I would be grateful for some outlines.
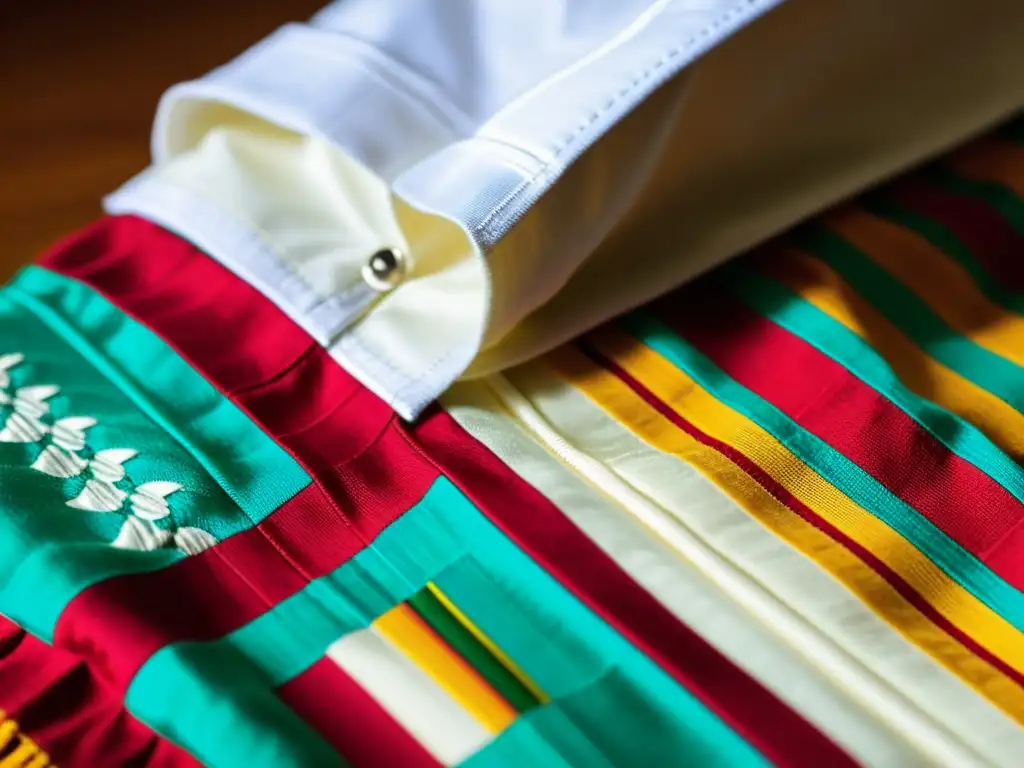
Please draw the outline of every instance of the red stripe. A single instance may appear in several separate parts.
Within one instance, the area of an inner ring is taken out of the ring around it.
[[[173,331],[173,339],[166,339],[180,351],[190,351],[194,365],[227,393],[264,383],[279,374],[316,345],[310,337],[256,291],[187,242],[143,219],[130,216],[106,218],[61,244],[39,262],[43,266],[94,286],[130,315],[156,321],[160,327]]]
[[[107,688],[86,662],[65,650],[52,647],[29,635],[4,617],[0,617],[0,709],[19,724],[21,731],[49,754],[54,763],[66,768],[104,766],[145,766],[149,768],[180,768],[199,765],[190,755],[155,734],[126,712],[120,698]]]
[[[492,454],[455,427],[446,415],[437,413],[415,431],[474,500],[514,538],[677,677],[683,678],[768,756],[785,765],[851,764],[847,756],[673,617],[618,568],[538,493],[506,470]],[[288,356],[275,349],[269,362],[247,365],[244,355],[230,365],[219,363],[223,350],[217,341],[239,337],[230,324],[243,313],[223,311],[226,305],[266,302],[239,280],[223,280],[214,295],[199,302],[189,286],[180,286],[174,276],[188,267],[191,283],[223,269],[196,252],[178,253],[177,268],[160,267],[158,239],[172,236],[135,221],[124,226],[135,230],[122,258],[106,258],[77,271],[73,259],[52,259],[48,265],[90,283],[127,311],[158,332],[218,385],[218,373],[238,396],[236,400],[285,445],[318,470],[333,465],[332,457],[367,456],[360,448],[384,427],[379,424],[351,426],[365,412],[378,415],[369,397],[355,409],[349,399],[361,396],[357,388],[333,394],[322,389],[323,379],[338,369],[318,348],[298,344],[285,334],[283,344],[293,344]],[[287,519],[278,519],[280,509],[269,519],[280,523],[271,543],[297,562],[287,577],[294,579],[296,567],[308,578],[310,568],[327,559],[315,553],[345,537],[356,546],[394,516],[372,509],[359,510],[358,504],[408,485],[410,477],[395,478],[395,471],[431,479],[437,474],[403,445],[394,445],[394,426],[372,445],[387,448],[353,476],[366,484],[364,490],[338,480],[355,459],[338,472],[317,474],[346,511],[345,519],[322,506],[316,514],[297,511]],[[188,571],[151,588],[133,586],[150,575],[125,577],[131,583],[111,597],[102,597],[103,583],[85,594],[96,594],[96,605],[117,605],[128,592],[143,604],[126,607],[124,613],[153,626],[166,603],[177,600],[187,605],[191,592],[217,588],[219,607],[224,597],[222,585],[210,581],[216,565],[191,566],[192,557],[173,567]],[[245,578],[228,580],[240,584],[258,576],[273,581],[272,571],[283,558],[270,560],[265,553],[252,556],[262,569],[247,565],[247,555],[230,552],[227,564]],[[80,644],[129,645],[124,631],[113,637],[111,618],[101,621],[100,638],[78,638]],[[247,585],[237,616],[260,609]],[[289,320],[270,307],[255,330]],[[309,690],[300,686],[291,703],[300,707]],[[86,605],[76,614],[85,627],[93,607]],[[280,405],[295,406],[313,404],[305,411],[289,414]],[[325,417],[322,409],[326,403],[347,403]],[[245,352],[262,361],[262,345]],[[349,520],[357,531],[354,539],[351,530],[337,521]],[[185,617],[193,631],[203,621]],[[230,629],[221,621],[214,636]],[[225,543],[210,551],[220,558]],[[303,535],[288,536],[304,525]],[[256,547],[265,552],[266,537]],[[73,636],[75,621],[66,622]],[[217,334],[198,332],[214,327]],[[399,726],[385,719],[392,731]]]
[[[778,766],[851,766],[856,764],[837,746],[672,615],[649,593],[635,582],[553,504],[511,470],[442,411],[436,409],[411,428],[410,439],[420,445],[428,456],[496,526],[580,599],[650,657]]]
[[[855,463],[980,559],[1024,518],[1024,506],[986,473],[953,453],[892,402],[812,346],[723,292],[688,292],[685,299],[664,300],[658,306],[674,327],[733,379],[784,412],[791,419]],[[1000,574],[1009,580],[1013,573]]]
[[[944,632],[954,638],[972,653],[998,670],[1019,685],[1024,686],[1024,676],[986,649],[948,620],[872,551],[864,547],[822,518],[775,480],[767,471],[733,447],[701,431],[646,388],[618,365],[582,340],[578,344],[579,348],[597,364],[615,375],[665,418],[692,438],[721,454],[749,476],[769,494],[866,564],[924,616]]]
[[[1021,556],[1021,552],[1024,552],[1024,524],[1019,524],[1005,535],[995,546],[985,553],[985,563],[994,571],[1003,575],[1009,583],[1024,583],[1024,560]]]
[[[970,250],[981,265],[992,275],[1014,291],[1024,291],[1024,260],[1020,257],[1024,250],[1024,238],[1013,229],[998,212],[981,200],[947,191],[930,185],[914,177],[909,177],[890,186],[886,191],[893,200],[943,225]]]
[[[441,765],[409,733],[395,723],[387,712],[361,687],[330,659],[325,658],[278,689],[279,696],[287,703],[352,765],[369,768],[391,768],[398,765],[404,768],[434,768]]]
[[[119,307],[155,331],[246,412],[311,472],[316,482],[274,512],[258,526],[230,538],[210,550],[153,573],[127,575],[102,582],[80,594],[61,615],[55,634],[55,642],[95,657],[122,690],[143,662],[161,646],[184,640],[211,640],[240,627],[307,584],[343,564],[423,496],[438,472],[411,450],[394,427],[392,410],[356,382],[288,318],[250,286],[172,234],[142,220],[128,217],[107,219],[45,260],[43,265],[91,285]]]

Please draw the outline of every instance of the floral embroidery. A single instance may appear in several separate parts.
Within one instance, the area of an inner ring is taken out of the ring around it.
[[[50,421],[48,400],[59,392],[59,387],[51,385],[26,386],[9,393],[11,382],[9,370],[25,360],[21,354],[0,354],[0,405],[10,410],[0,434],[0,443],[47,443],[30,468],[55,478],[66,479],[86,475],[85,485],[79,494],[65,503],[68,507],[89,512],[121,514],[125,519],[118,535],[111,544],[116,547],[148,551],[173,546],[190,555],[196,554],[218,543],[214,537],[202,529],[173,525],[167,497],[183,488],[180,484],[169,481],[153,481],[132,486],[128,491],[117,485],[128,478],[124,464],[138,455],[136,449],[116,448],[97,451],[87,458],[79,454],[87,449],[87,431],[98,423],[95,418],[84,416],[73,416]],[[154,524],[161,519],[173,526],[166,528]]]

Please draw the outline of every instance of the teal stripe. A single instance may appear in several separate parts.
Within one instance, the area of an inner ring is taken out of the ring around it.
[[[202,656],[204,668],[194,669],[187,667],[188,654],[183,659],[163,663],[167,672],[159,681],[164,689],[151,691],[150,695],[161,698],[161,706],[140,706],[137,699],[126,701],[127,708],[153,730],[181,746],[203,765],[212,768],[259,768],[332,768],[348,764],[325,739],[279,698],[264,673],[255,665],[239,659],[227,646],[213,644]]]
[[[125,487],[153,480],[173,480],[184,488],[168,498],[175,524],[199,526],[221,539],[250,527],[311,482],[293,459],[154,334],[126,316],[90,288],[37,267],[29,267],[0,293],[0,352],[23,352],[27,361],[13,370],[14,385],[55,384],[62,390],[50,401],[55,419],[69,415],[92,416],[99,422],[87,432],[90,451],[131,447],[140,453],[126,464],[130,480],[120,482]],[[0,611],[48,642],[61,612],[78,593],[95,583],[119,574],[157,570],[183,557],[173,550],[142,553],[118,551],[106,544],[117,535],[122,519],[118,514],[99,514],[70,509],[63,503],[81,491],[85,477],[62,481],[28,469],[39,445],[0,445],[0,459],[7,467],[5,491],[15,489],[14,478],[25,474],[24,492],[6,493],[0,517]]]
[[[582,735],[615,765],[665,765],[670,764],[707,765],[717,761],[724,765],[760,765],[760,756],[694,699],[687,695],[644,655],[636,653],[611,628],[567,594],[556,600],[540,600],[537,595],[550,595],[547,575],[505,541],[484,541],[485,550],[472,559],[461,559],[434,579],[440,589],[543,690],[550,695],[555,706],[573,722]]]
[[[731,266],[723,285],[751,308],[802,339],[826,356],[836,361],[860,380],[888,399],[951,451],[992,478],[1019,500],[1024,500],[1024,471],[979,430],[967,421],[907,389],[883,357],[861,337],[776,281],[740,265]]]
[[[977,259],[971,250],[941,223],[903,207],[876,194],[866,196],[860,200],[861,207],[872,215],[915,233],[956,262],[969,274],[973,281],[990,300],[1007,310],[1024,315],[1024,295],[1008,289],[988,272]]]
[[[1024,238],[1024,203],[1014,191],[995,181],[969,178],[961,176],[949,169],[941,166],[933,166],[922,171],[923,176],[936,186],[953,194],[974,198],[986,204],[1000,214],[1017,233]]]
[[[462,548],[441,526],[426,524],[439,518],[447,504],[462,512],[467,504],[446,480],[435,481],[423,499],[379,535],[372,545],[332,572],[317,579],[264,614],[216,642],[182,643],[160,649],[138,672],[125,695],[127,708],[146,724],[181,745],[209,766],[248,768],[324,765],[335,763],[316,761],[324,746],[319,736],[297,732],[290,710],[275,697],[268,699],[268,692],[305,671],[324,655],[326,649],[342,636],[368,626],[373,620],[414,594],[435,574],[461,555]],[[239,680],[259,680],[259,687],[238,689]],[[250,714],[255,706],[266,715],[255,719]],[[194,717],[181,719],[179,711],[188,710]],[[162,694],[168,690],[176,691],[173,699]]]
[[[462,764],[470,768],[503,768],[511,765],[548,766],[731,766],[743,764],[742,757],[728,752],[706,751],[697,754],[687,742],[685,734],[677,734],[675,739],[665,739],[666,724],[659,722],[663,712],[635,694],[632,681],[620,669],[613,669],[592,684],[519,718],[505,732]]]
[[[253,768],[312,764],[303,744],[255,719],[246,714],[248,691],[235,691],[238,679],[258,678],[267,686],[278,686],[319,660],[329,645],[345,634],[362,628],[433,580],[546,691],[569,698],[601,679],[609,681],[591,698],[572,699],[601,733],[586,735],[626,750],[634,745],[637,732],[626,728],[627,719],[607,723],[602,709],[623,698],[644,709],[648,720],[641,732],[658,754],[671,750],[686,764],[713,755],[727,755],[733,765],[765,765],[758,753],[663,671],[543,571],[477,511],[449,481],[441,477],[422,500],[346,564],[227,637],[214,643],[183,643],[161,650],[150,659],[132,682],[126,699],[129,709],[143,721],[177,741],[210,765]],[[176,714],[185,709],[195,716],[184,723]]]
[[[637,339],[682,370],[717,399],[759,425],[807,465],[857,504],[870,512],[917,548],[967,591],[1019,630],[1024,631],[1024,595],[1011,586],[933,524],[896,496],[848,458],[796,423],[774,406],[735,381],[704,355],[646,311],[640,309],[620,321],[623,328]]]
[[[298,462],[151,331],[129,318],[86,285],[40,268],[30,267],[19,274],[10,286],[14,299],[30,307],[45,324],[85,358],[153,421],[177,440],[251,519],[247,520],[217,521],[208,531],[220,540],[259,522],[311,481]]]
[[[980,387],[987,390],[1019,411],[1024,411],[1024,370],[1013,363],[978,345],[949,327],[917,294],[890,275],[886,270],[834,233],[816,227],[803,229],[798,236],[798,244],[831,267],[858,293],[905,333],[932,357]]]
[[[671,766],[679,764],[672,759],[646,763],[630,761],[614,763],[590,740],[578,728],[571,715],[565,712],[558,702],[550,702],[519,718],[492,741],[459,765],[463,768],[506,768],[510,766],[529,766],[533,768],[565,768],[569,766],[584,766],[588,768],[611,768],[627,765]]]

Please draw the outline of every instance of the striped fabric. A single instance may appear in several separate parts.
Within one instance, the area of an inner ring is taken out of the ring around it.
[[[829,213],[715,273],[580,339],[536,364],[510,376],[541,409],[552,373],[651,450],[684,459],[736,501],[745,513],[824,569],[908,641],[1018,725],[1024,725],[1024,600],[1024,473],[1020,467],[1024,396],[1024,321],[1019,296],[1024,271],[1024,123],[1017,123],[924,169]],[[894,684],[892,694],[913,699],[947,730],[970,730],[957,723],[962,713],[933,698],[920,679],[878,664],[867,644],[876,638],[837,638]],[[605,463],[634,487],[658,486],[657,459],[644,463],[614,455]],[[593,414],[561,415],[546,412],[584,451],[603,452],[582,429],[596,430]],[[795,609],[813,616],[812,595],[794,596],[777,583],[772,587]],[[712,539],[717,535],[680,503],[668,509]],[[973,749],[998,754],[978,738]],[[561,403],[572,408],[572,394],[560,392]]]
[[[1024,409],[1019,294],[1024,285],[1024,124],[1016,124],[801,228],[699,281],[504,376],[457,386],[416,424],[405,424],[254,288],[170,232],[135,217],[110,218],[64,244],[0,292],[0,613],[41,639],[28,666],[0,642],[0,705],[58,765],[360,766],[803,766],[1018,765],[1024,750],[1024,629],[1021,434]],[[82,672],[47,678],[58,657]],[[82,705],[45,708],[38,702],[59,695]]]
[[[104,222],[20,277],[13,289],[43,293],[46,304],[75,303],[88,318],[117,310],[140,319],[166,354],[173,348],[220,391],[225,402],[245,414],[295,462],[273,473],[249,475],[249,483],[309,477],[263,518],[255,506],[240,506],[253,525],[219,530],[219,543],[186,558],[164,549],[132,554],[130,568],[80,589],[60,610],[51,637],[99,667],[124,695],[128,711],[208,765],[455,764],[615,765],[680,761],[738,765],[852,765],[842,748],[638,585],[552,502],[513,472],[441,410],[407,427],[254,290],[192,247],[144,221],[127,218]],[[82,569],[73,546],[53,542],[57,573]],[[211,450],[201,456],[211,475],[223,476],[223,459]],[[124,314],[99,326],[143,328]],[[171,405],[153,396],[151,413],[162,413]]]

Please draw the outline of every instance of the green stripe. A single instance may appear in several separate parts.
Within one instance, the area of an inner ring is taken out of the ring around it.
[[[126,316],[89,287],[39,268],[28,267],[0,295],[0,352],[22,352],[26,362],[12,370],[13,385],[55,384],[61,392],[50,400],[54,417],[91,416],[99,422],[87,431],[88,448],[83,455],[107,448],[133,448],[140,453],[124,465],[130,479],[119,483],[124,489],[153,480],[172,480],[184,488],[168,497],[175,524],[201,527],[221,539],[252,526],[311,481],[294,460],[154,334]],[[0,611],[48,642],[62,609],[82,590],[113,575],[162,569],[183,556],[174,550],[141,553],[116,550],[107,544],[116,536],[123,518],[116,514],[100,514],[70,509],[63,503],[84,488],[85,476],[64,481],[28,469],[42,445],[0,445],[0,459],[8,468],[8,485],[18,473],[25,474],[24,492],[6,494],[0,521]]]
[[[1024,594],[1012,587],[969,552],[844,455],[799,425],[774,406],[731,378],[704,355],[645,310],[639,310],[620,320],[623,328],[637,339],[682,370],[722,403],[745,416],[770,434],[809,467],[860,506],[874,515],[916,547],[961,586],[1019,630],[1024,631]]]
[[[663,738],[658,720],[660,712],[647,701],[637,696],[632,685],[620,670],[613,669],[586,688],[518,718],[506,731],[462,764],[470,768],[503,768],[507,766],[680,766],[733,766],[735,757],[727,753],[705,753],[695,757],[686,745]],[[632,734],[632,739],[618,738],[621,733]]]
[[[1019,500],[1024,500],[1024,471],[972,424],[907,389],[882,356],[861,337],[776,281],[738,265],[729,265],[727,278],[722,282],[748,306],[805,341],[823,354],[839,363],[859,379],[893,403],[951,451],[992,478]]]
[[[974,282],[989,299],[1005,309],[1020,314],[1024,314],[1024,296],[1007,288],[982,266],[971,250],[941,223],[903,207],[886,199],[880,194],[866,196],[860,200],[861,207],[872,215],[915,233],[959,264],[970,276]]]
[[[1014,191],[995,181],[966,178],[947,168],[939,166],[933,166],[922,171],[923,176],[936,186],[954,194],[974,198],[986,204],[999,213],[1018,234],[1024,237],[1024,203]]]
[[[809,252],[829,265],[859,294],[868,301],[932,357],[980,387],[987,390],[1019,411],[1024,411],[1024,370],[1002,357],[978,345],[949,327],[916,293],[894,278],[882,267],[864,255],[855,247],[833,233],[818,227],[803,229],[798,236],[798,243]]]
[[[446,478],[439,478],[419,503],[385,530],[373,544],[331,574],[320,579],[249,624],[216,643],[180,643],[155,653],[134,679],[125,698],[130,710],[145,722],[182,745],[209,765],[247,767],[312,765],[309,743],[273,728],[277,717],[254,719],[247,714],[253,691],[237,689],[240,680],[259,679],[267,686],[277,686],[308,668],[341,636],[369,625],[374,619],[433,581],[544,690],[555,696],[572,696],[615,671],[615,692],[642,702],[651,719],[642,734],[655,752],[676,754],[682,763],[698,764],[712,756],[725,756],[733,766],[765,765],[758,753],[670,677],[536,565],[483,516]],[[586,735],[629,748],[637,736],[620,721],[604,721],[601,713],[609,701],[597,697],[579,702],[580,708],[595,707],[590,718],[603,733]],[[194,716],[184,722],[177,714],[184,709]]]
[[[424,589],[409,598],[409,604],[448,645],[465,660],[510,704],[519,712],[525,712],[539,705],[538,699],[445,607],[429,589]]]
[[[463,558],[434,579],[438,586],[551,697],[553,706],[567,714],[581,735],[616,765],[707,765],[717,761],[724,765],[757,765],[763,759],[697,702],[675,685],[645,656],[627,648],[619,636],[576,602],[537,599],[544,585],[531,583],[531,579],[509,579],[510,574],[532,577],[543,572],[519,569],[518,558],[508,561],[504,569],[494,568],[489,557]],[[497,552],[493,553],[499,563],[505,559]]]

